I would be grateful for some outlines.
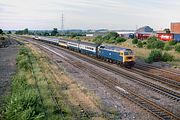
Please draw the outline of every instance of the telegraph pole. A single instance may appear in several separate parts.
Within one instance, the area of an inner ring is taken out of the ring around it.
[[[63,34],[64,32],[64,15],[62,11],[61,22],[61,30]]]

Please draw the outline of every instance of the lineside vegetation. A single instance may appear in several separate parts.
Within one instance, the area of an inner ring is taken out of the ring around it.
[[[37,91],[35,87],[28,83],[29,82],[28,79],[33,77],[31,73],[32,73],[32,63],[34,58],[28,48],[22,47],[17,57],[17,72],[15,76],[13,77],[12,82],[12,89],[11,94],[7,99],[7,104],[4,111],[3,119],[8,120],[25,120],[30,119],[28,120],[34,119],[39,120],[43,120],[45,116],[45,114],[43,111],[43,107],[39,96]]]

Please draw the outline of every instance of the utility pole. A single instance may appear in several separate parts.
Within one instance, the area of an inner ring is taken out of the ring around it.
[[[63,34],[64,32],[64,15],[62,11],[61,22],[61,30]]]
[[[136,31],[138,29],[138,25],[136,25]]]

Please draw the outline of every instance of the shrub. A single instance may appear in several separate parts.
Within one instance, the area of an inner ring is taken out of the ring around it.
[[[174,60],[174,56],[169,54],[165,52],[162,57],[162,61],[166,62],[169,61],[173,61]]]
[[[144,41],[143,44],[144,45],[146,45],[148,43]]]
[[[177,44],[175,47],[175,51],[179,52],[180,54],[180,44]]]
[[[153,46],[151,47],[159,49],[163,49],[165,44],[163,41],[157,41],[152,44]]]
[[[153,37],[149,37],[147,40],[147,44],[148,42],[149,44],[154,42],[159,40],[154,36],[151,36]]]
[[[145,62],[149,63],[161,61],[162,57],[162,52],[159,50],[152,50],[147,59],[145,59]]]
[[[104,40],[102,36],[97,36],[94,40],[93,38],[93,42],[97,43],[95,44],[99,44],[103,43]]]
[[[149,63],[161,61],[167,62],[168,61],[173,61],[174,60],[174,56],[169,54],[165,52],[163,55],[161,50],[159,50],[155,49],[157,50],[152,50],[147,59],[145,59],[145,62]]]
[[[121,37],[117,37],[116,40],[117,43],[125,42],[126,40],[126,39]]]
[[[154,41],[151,43],[148,42],[147,48],[150,49],[156,48],[159,49],[163,49],[165,44],[163,41],[161,41],[157,40],[159,41]]]
[[[135,37],[132,41],[132,44],[137,44],[138,43],[138,39],[136,38]]]
[[[0,40],[5,40],[5,37],[0,37]]]
[[[152,44],[147,44],[147,48],[150,49],[152,49],[152,47],[153,49]]]
[[[169,51],[167,50],[171,50],[171,48],[169,44],[165,44],[164,49],[164,50]]]
[[[105,43],[115,43],[116,42],[115,38],[111,37],[113,38],[111,38],[108,40],[104,40]]]
[[[137,47],[142,48],[143,47],[143,43],[140,41],[138,41],[137,46]]]
[[[177,44],[177,42],[175,41],[170,41],[168,42],[170,46],[171,45],[172,46]]]

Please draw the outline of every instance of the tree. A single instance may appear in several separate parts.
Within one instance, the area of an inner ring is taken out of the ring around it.
[[[27,28],[23,30],[23,34],[28,34],[29,32],[28,28]]]
[[[170,29],[169,28],[165,28],[164,30],[166,33],[170,33]]]
[[[132,41],[132,44],[137,44],[138,43],[138,39],[136,38],[135,37]]]
[[[15,32],[15,34],[22,35],[23,35],[23,31],[21,30],[19,30]]]
[[[140,41],[138,41],[137,46],[138,48],[142,48],[143,47],[143,43]]]
[[[92,41],[95,42],[97,44],[102,44],[104,40],[103,40],[102,36],[98,36]]]
[[[112,37],[116,38],[120,35],[116,32],[111,32],[108,34],[112,39]]]
[[[11,34],[13,32],[9,31],[8,30],[7,34]]]
[[[53,31],[51,32],[51,36],[56,36],[57,32],[58,34],[58,29],[57,28],[53,28]]]
[[[1,28],[0,30],[0,34],[3,34],[3,30]]]

